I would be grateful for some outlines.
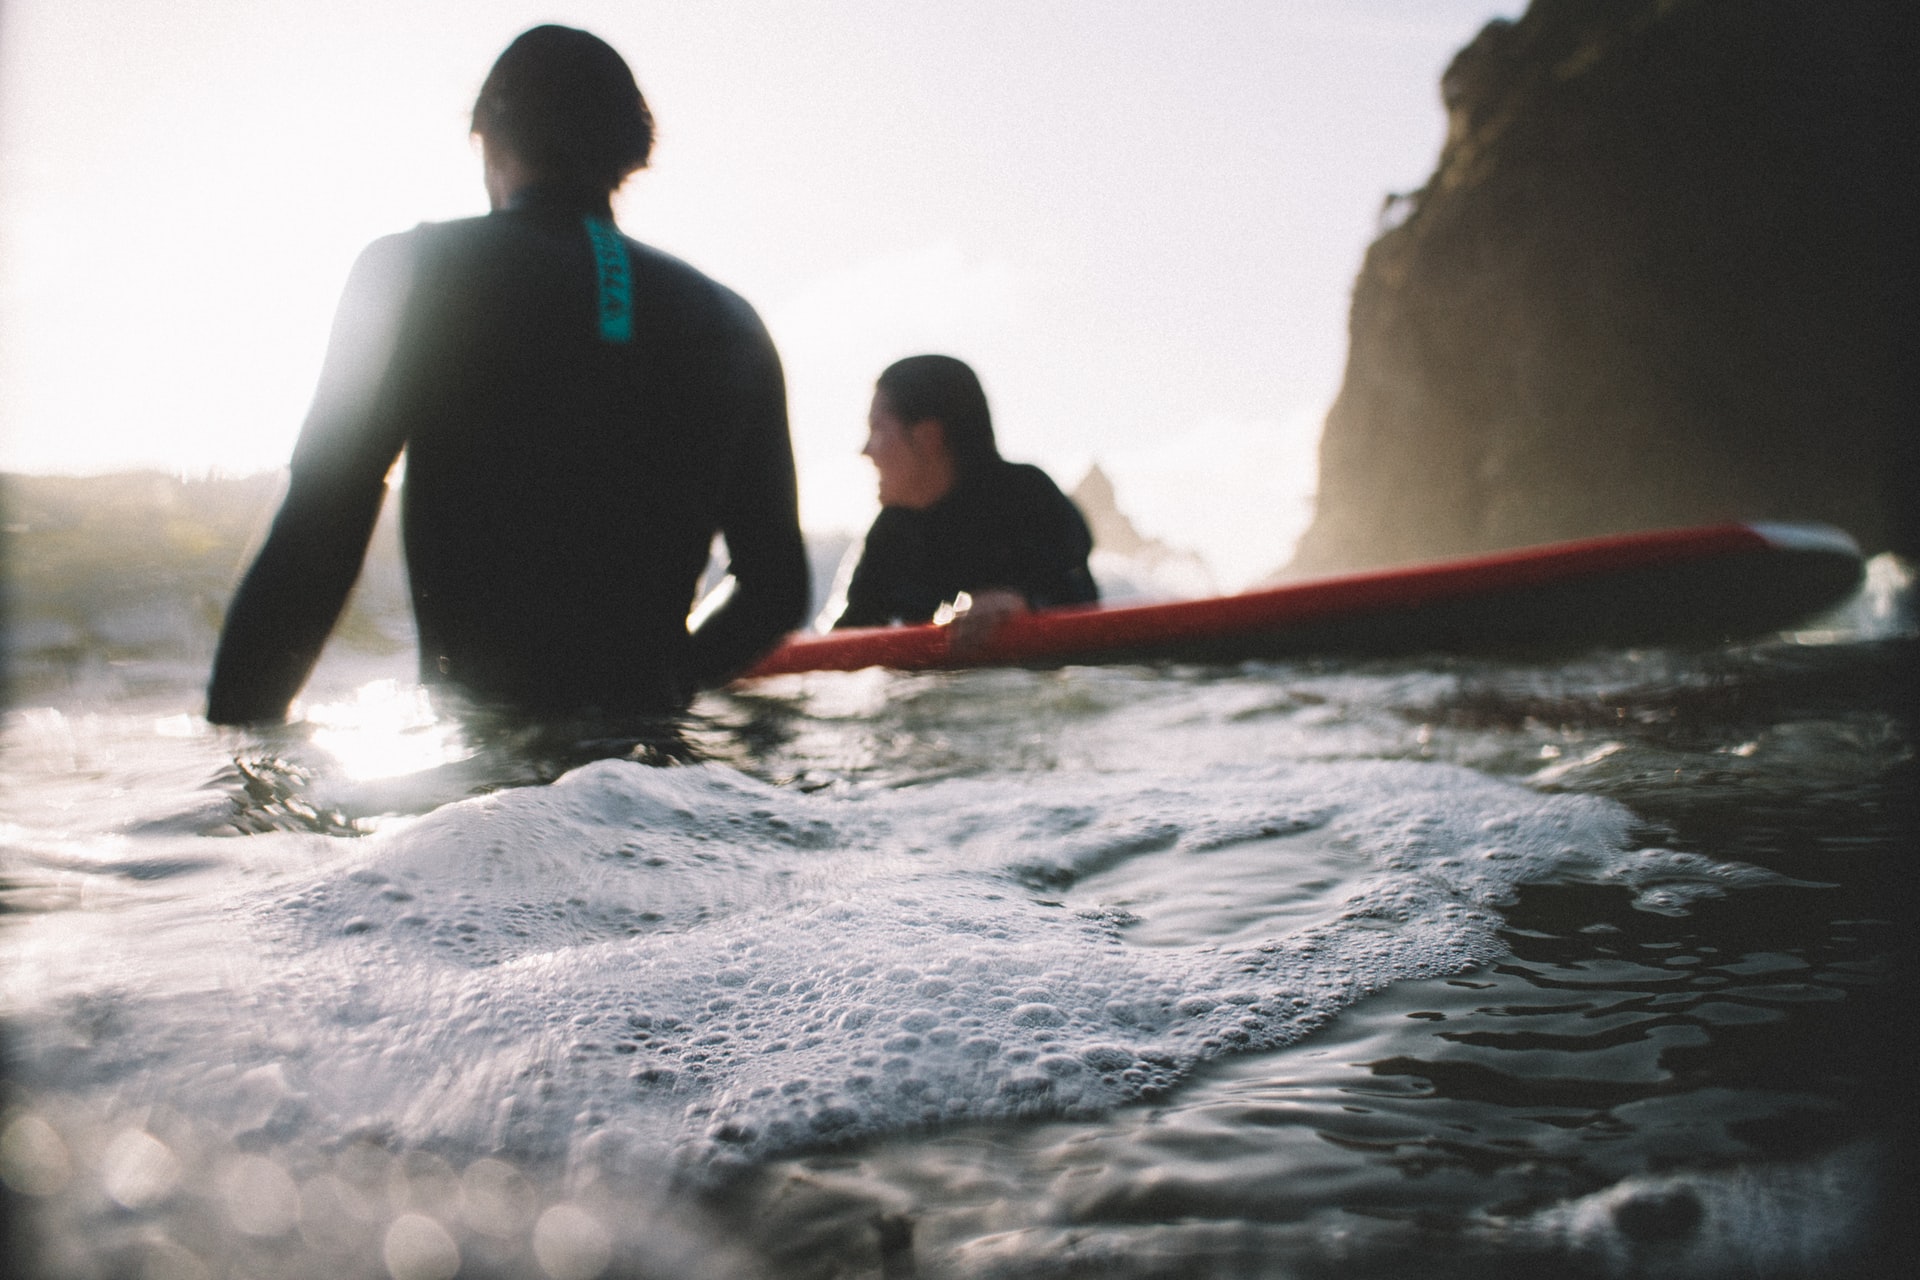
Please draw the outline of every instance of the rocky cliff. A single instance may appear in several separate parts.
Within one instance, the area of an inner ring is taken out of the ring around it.
[[[1815,518],[1849,529],[1868,550],[1917,551],[1908,497],[1915,489],[1913,221],[1905,203],[1915,169],[1911,93],[1916,5],[1907,0],[1536,0],[1517,22],[1494,21],[1456,58],[1442,81],[1450,134],[1427,187],[1389,202],[1354,289],[1348,369],[1322,437],[1318,512],[1287,573],[1366,567],[1571,537],[1731,518]]]

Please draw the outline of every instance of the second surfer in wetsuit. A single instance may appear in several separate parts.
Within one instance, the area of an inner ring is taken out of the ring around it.
[[[290,487],[266,542],[231,603],[212,674],[207,717],[220,724],[280,720],[307,677],[356,577],[394,462],[404,448],[403,537],[424,681],[520,716],[617,721],[674,714],[696,690],[736,675],[800,621],[809,595],[781,368],[767,332],[747,302],[685,264],[623,236],[613,222],[610,194],[649,160],[653,119],[624,60],[587,32],[542,25],[515,39],[492,68],[473,110],[492,212],[377,240],[356,263],[343,297],[318,390],[292,459]],[[689,635],[687,613],[716,532],[725,537],[736,587],[730,601]]]
[[[1006,617],[1026,610],[1096,602],[1099,596],[1087,564],[1093,541],[1082,514],[1040,468],[1006,461],[998,453],[985,394],[972,368],[951,356],[921,355],[897,361],[879,376],[872,403],[865,452],[876,468],[882,510],[867,534],[836,628],[930,622],[940,607],[965,592],[972,605],[956,622],[956,641],[976,644]]]

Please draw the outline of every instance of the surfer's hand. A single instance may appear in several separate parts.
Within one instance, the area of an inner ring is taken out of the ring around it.
[[[950,651],[963,656],[987,645],[1007,619],[1030,611],[1025,599],[1019,592],[1003,589],[987,589],[971,594],[970,604],[963,610],[958,610],[947,627]]]

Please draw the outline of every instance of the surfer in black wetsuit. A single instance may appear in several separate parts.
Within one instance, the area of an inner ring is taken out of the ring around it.
[[[536,716],[654,717],[682,710],[695,690],[736,675],[800,621],[809,594],[780,364],[764,325],[741,298],[681,262],[622,236],[612,221],[610,193],[649,160],[653,120],[627,65],[613,49],[584,31],[542,25],[515,39],[489,73],[471,120],[482,146],[491,214],[421,227],[373,243],[353,268],[315,398],[292,458],[290,487],[265,544],[232,602],[211,676],[208,719],[221,724],[280,720],[309,673],[357,575],[394,460],[406,451],[401,522],[424,679],[483,705]],[[716,532],[725,537],[736,587],[729,601],[689,636],[686,615]]]
[[[836,628],[926,622],[963,592],[971,598],[970,608],[956,622],[955,642],[964,645],[982,641],[1005,616],[1034,609],[1095,602],[1099,595],[1086,563],[1093,544],[1087,524],[1075,505],[1037,467],[1005,461],[997,451],[985,394],[971,367],[952,357],[922,354],[894,363],[879,377],[869,416],[869,436],[863,451],[876,466],[882,510],[867,534]]]

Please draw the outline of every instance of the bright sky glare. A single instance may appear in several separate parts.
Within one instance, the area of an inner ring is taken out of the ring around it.
[[[871,471],[857,455],[873,376],[892,358],[935,349],[972,361],[986,382],[1005,454],[1044,465],[1069,489],[1097,459],[1141,531],[1202,552],[1229,588],[1283,563],[1310,510],[1315,442],[1344,364],[1348,292],[1386,194],[1418,187],[1430,172],[1445,128],[1436,82],[1447,61],[1490,17],[1516,15],[1519,0],[983,0],[938,5],[879,0],[740,0],[715,6],[630,0],[328,0],[5,0],[0,6],[0,469],[81,474],[146,466],[184,473],[248,473],[284,464],[311,391],[337,292],[358,249],[381,233],[486,209],[465,118],[484,71],[511,37],[541,20],[593,29],[628,56],[661,124],[655,164],[624,189],[617,208],[626,231],[688,260],[746,295],[768,320],[786,363],[806,525],[819,530],[863,528],[875,509]]]

